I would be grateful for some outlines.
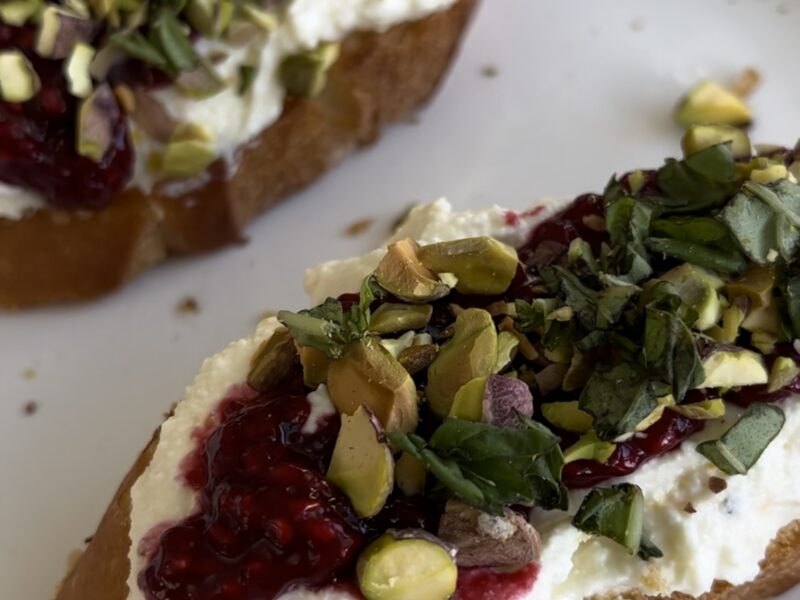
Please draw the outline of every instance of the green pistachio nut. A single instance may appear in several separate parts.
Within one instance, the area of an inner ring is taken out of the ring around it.
[[[281,327],[262,343],[252,357],[247,382],[253,389],[264,392],[274,389],[290,376],[298,359],[298,352],[288,329]]]
[[[460,313],[455,321],[453,337],[442,347],[428,370],[428,382],[426,394],[434,413],[442,417],[447,416],[453,403],[456,393],[462,385],[476,378],[490,375],[495,367],[497,355],[498,335],[492,317],[487,311],[475,308],[469,308]]]
[[[330,364],[327,374],[328,389],[332,402],[342,414],[352,414],[362,404],[366,405],[377,417],[386,431],[414,432],[418,423],[418,403],[416,387],[410,375],[392,355],[384,349],[376,338],[368,337],[354,342],[347,347],[343,356]]]
[[[565,431],[577,433],[586,433],[592,428],[593,422],[592,416],[579,408],[579,401],[548,402],[541,405],[541,410],[545,419],[556,427]]]
[[[303,376],[305,385],[311,389],[315,389],[321,384],[327,382],[328,368],[331,363],[331,359],[326,356],[324,352],[309,346],[299,347],[299,353],[301,364],[303,368]]]
[[[320,94],[326,85],[328,71],[338,58],[340,50],[339,44],[325,43],[313,50],[290,56],[284,59],[280,67],[280,76],[284,86],[290,95],[302,97],[314,97]]]
[[[448,600],[456,590],[458,571],[454,557],[455,552],[443,542],[424,532],[415,530],[410,532],[389,531],[369,545],[359,558],[357,566],[357,574],[360,590],[367,600]]]
[[[738,159],[749,158],[752,154],[752,149],[750,139],[747,133],[741,129],[730,125],[712,124],[697,124],[690,125],[683,137],[681,144],[685,155],[689,156],[715,145],[723,143],[730,143],[734,158]]]
[[[593,460],[602,463],[604,463],[612,456],[616,449],[616,444],[611,442],[606,442],[599,439],[595,432],[591,431],[581,436],[577,442],[564,451],[564,462],[568,463],[580,460]]]
[[[391,334],[422,329],[426,327],[433,313],[433,307],[429,305],[412,305],[392,303],[385,303],[372,313],[369,325],[369,331],[381,335]]]
[[[444,242],[423,246],[419,251],[419,260],[428,268],[437,273],[453,273],[457,279],[456,290],[465,294],[494,295],[504,293],[509,287],[516,273],[518,262],[517,253],[513,248],[491,237],[478,237]]]
[[[684,303],[695,311],[698,315],[692,326],[695,330],[704,331],[715,325],[720,319],[722,312],[722,306],[718,292],[724,287],[724,281],[709,271],[696,265],[685,263],[672,269],[659,278],[674,285],[678,295]]]
[[[4,0],[0,5],[0,21],[9,25],[20,27],[32,20],[38,15],[42,7],[42,0]]]
[[[186,124],[176,129],[170,140],[165,147],[163,155],[162,168],[165,175],[176,178],[185,178],[194,176],[204,171],[216,158],[216,152],[209,132],[197,124]]]
[[[90,67],[96,53],[94,48],[90,45],[79,41],[73,48],[64,66],[69,92],[74,96],[80,98],[86,98],[91,94],[93,87],[92,78],[90,74]]]
[[[392,454],[384,439],[382,428],[377,418],[364,406],[360,406],[352,415],[341,414],[341,425],[327,473],[327,479],[339,487],[349,498],[357,514],[363,518],[371,517],[380,512],[393,488],[394,480],[394,462]]]
[[[770,371],[767,393],[772,393],[784,388],[793,382],[800,374],[800,368],[792,358],[788,357],[778,357],[775,360]]]
[[[78,153],[96,162],[100,162],[113,142],[113,124],[116,120],[119,110],[116,98],[110,87],[106,84],[101,84],[86,98],[82,101],[79,108],[76,140]]]
[[[720,397],[715,399],[705,400],[700,402],[674,405],[669,406],[668,409],[688,418],[695,420],[711,420],[720,418],[724,416],[726,412],[726,406],[724,401]]]
[[[444,297],[450,292],[450,288],[419,261],[417,254],[419,247],[417,243],[409,239],[405,239],[394,243],[389,246],[386,254],[379,264],[375,272],[375,276],[379,285],[395,296],[407,302],[416,303],[424,303]]]
[[[679,125],[687,127],[693,124],[725,124],[739,127],[749,125],[752,121],[752,115],[748,106],[735,94],[712,81],[704,81],[692,89],[680,102],[675,113],[675,118]]]
[[[27,101],[34,97],[40,87],[40,80],[32,65],[22,52],[15,50],[0,51],[0,97],[3,101],[16,103]]]
[[[395,481],[398,488],[407,496],[411,496],[418,495],[423,493],[427,476],[427,470],[424,464],[418,459],[407,452],[403,452],[395,465]]]

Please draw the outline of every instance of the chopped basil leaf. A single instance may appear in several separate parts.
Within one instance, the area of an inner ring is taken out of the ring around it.
[[[666,218],[654,219],[650,225],[650,235],[656,237],[664,237],[702,245],[709,245],[722,250],[738,252],[738,247],[733,239],[727,226],[715,218],[703,216],[677,216]]]
[[[726,273],[738,273],[744,270],[747,264],[745,259],[739,252],[722,250],[713,247],[676,239],[660,238],[653,237],[647,240],[647,247],[654,253],[678,259],[682,261]]]
[[[563,460],[557,438],[544,426],[532,421],[525,421],[528,427],[523,429],[501,428],[482,423],[449,418],[434,433],[428,443],[417,435],[393,432],[387,434],[392,443],[421,460],[433,475],[457,497],[476,508],[492,514],[502,514],[503,508],[512,504],[537,505],[546,509],[564,508],[567,498],[565,490],[560,482]]]
[[[676,401],[680,403],[688,390],[698,386],[704,379],[703,367],[698,353],[693,335],[685,323],[676,313],[682,305],[677,295],[650,302],[645,311],[645,328],[642,358],[645,365],[651,374],[657,376],[660,381],[669,386]]]
[[[573,526],[587,533],[608,538],[626,548],[631,555],[637,555],[644,560],[662,556],[662,551],[643,534],[644,500],[642,491],[638,486],[631,484],[620,484],[605,488],[595,488],[587,495],[572,521]]]
[[[282,310],[278,314],[278,320],[286,326],[300,346],[309,346],[321,351],[331,358],[341,357],[347,344],[364,336],[368,328],[371,314],[369,305],[383,293],[374,281],[374,276],[368,276],[362,283],[359,302],[353,305],[348,313],[344,312],[341,302],[329,297],[323,304],[309,310],[302,310],[297,313]]]
[[[190,71],[198,67],[201,62],[182,24],[177,18],[174,12],[164,6],[158,13],[156,18],[151,27],[152,41],[158,46],[176,72]]]
[[[649,374],[644,368],[635,362],[625,361],[612,366],[602,365],[596,368],[583,389],[579,401],[579,407],[593,416],[596,433],[601,440],[612,440],[621,435],[631,431],[657,407],[657,395]]]
[[[735,163],[730,142],[708,147],[682,160],[668,159],[663,167],[656,173],[656,181],[664,196],[656,200],[664,213],[694,213],[721,206],[735,190],[737,178]]]
[[[787,180],[781,180],[768,186],[752,182],[745,183],[740,191],[721,211],[719,217],[729,227],[743,250],[751,260],[763,265],[773,263],[779,256],[788,262],[793,259],[800,245],[800,186]]]
[[[749,406],[739,419],[720,439],[703,442],[697,446],[697,451],[713,463],[721,470],[730,475],[745,474],[759,459],[764,451],[783,428],[785,416],[780,407],[770,404],[756,403]]]
[[[174,70],[161,50],[138,31],[131,31],[129,32],[119,32],[112,34],[109,38],[110,44],[122,50],[127,54],[161,70],[170,75],[176,75]]]
[[[257,67],[246,64],[239,65],[239,76],[237,88],[237,93],[241,96],[247,93],[254,82],[257,71]]]

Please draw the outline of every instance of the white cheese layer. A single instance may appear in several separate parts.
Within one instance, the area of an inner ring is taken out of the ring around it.
[[[664,558],[645,563],[606,540],[591,538],[570,526],[568,512],[534,513],[533,520],[543,537],[542,569],[532,597],[538,600],[580,600],[593,594],[633,587],[652,593],[678,590],[695,596],[707,591],[716,578],[739,584],[754,578],[767,545],[781,527],[800,516],[800,467],[800,398],[793,397],[784,404],[787,420],[782,432],[747,476],[727,478],[728,488],[715,495],[708,488],[708,477],[723,475],[694,450],[697,443],[715,432],[713,427],[670,454],[652,461],[626,479],[643,487],[646,499],[646,526],[648,534],[664,552]],[[181,461],[196,445],[190,433],[205,422],[231,385],[245,381],[250,354],[277,326],[272,318],[262,323],[255,335],[230,345],[224,352],[208,360],[171,418],[164,423],[154,459],[132,489],[130,600],[144,600],[135,579],[144,562],[137,550],[144,535],[154,527],[189,516],[195,504],[194,493],[179,482]],[[415,208],[393,239],[410,237],[427,243],[488,233],[517,246],[533,226],[563,206],[565,201],[545,200],[536,214],[518,219],[508,219],[508,211],[498,207],[455,214],[445,200]],[[306,272],[306,287],[314,305],[330,296],[357,289],[363,277],[373,270],[386,250],[380,249],[361,257],[325,263]],[[350,600],[348,593],[295,591],[281,600]],[[329,410],[322,388],[313,397],[321,411]],[[572,493],[571,511],[578,508],[583,494]],[[689,503],[697,511],[691,515],[684,510]]]
[[[219,40],[204,38],[197,43],[196,49],[200,55],[212,61],[215,69],[227,85],[222,92],[205,99],[192,99],[171,86],[153,93],[176,121],[201,124],[213,137],[216,153],[226,159],[231,168],[235,167],[237,150],[277,120],[281,113],[284,100],[284,90],[278,75],[279,66],[285,57],[303,50],[315,48],[319,43],[340,41],[354,31],[384,31],[397,24],[420,19],[452,6],[457,0],[289,0],[284,17],[275,31],[257,35],[242,47],[234,47]],[[41,207],[44,203],[38,195],[18,188],[3,186],[0,190],[0,218],[19,219],[26,212]],[[128,185],[149,191],[155,181],[147,167],[149,154],[160,149],[153,141],[136,134],[134,141],[136,156],[133,179]],[[238,69],[244,64],[257,67],[256,75],[247,93],[243,97],[237,93]]]

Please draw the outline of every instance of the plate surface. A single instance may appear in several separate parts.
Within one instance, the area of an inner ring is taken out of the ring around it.
[[[398,125],[375,147],[360,153],[318,184],[274,210],[249,230],[251,243],[203,258],[175,261],[138,279],[120,294],[92,304],[0,316],[0,483],[0,596],[7,600],[48,599],[65,568],[67,555],[91,533],[119,481],[172,402],[177,400],[204,358],[252,328],[262,312],[275,307],[303,307],[302,269],[319,261],[367,251],[385,237],[393,220],[410,203],[446,195],[461,209],[497,202],[520,210],[542,195],[570,195],[602,188],[612,172],[638,166],[654,166],[678,150],[679,133],[670,121],[671,107],[687,87],[705,75],[726,80],[748,65],[760,70],[764,82],[752,100],[756,117],[755,140],[792,145],[800,131],[800,82],[796,70],[796,33],[800,28],[800,6],[787,1],[750,0],[595,1],[485,0],[463,53],[436,101],[419,115],[419,123]],[[356,238],[343,233],[349,224],[365,218],[375,219],[367,231]],[[194,314],[179,313],[175,306],[185,297],[195,297],[200,309]],[[25,416],[24,405],[34,400],[39,411]]]

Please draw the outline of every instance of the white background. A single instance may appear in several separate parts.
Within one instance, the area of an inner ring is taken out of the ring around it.
[[[0,316],[0,596],[4,600],[47,600],[64,570],[66,558],[93,530],[117,484],[172,402],[177,400],[204,358],[252,328],[262,312],[275,307],[303,307],[302,269],[318,261],[360,253],[376,245],[387,234],[390,222],[410,203],[447,195],[459,209],[495,202],[522,210],[540,195],[571,195],[601,188],[613,171],[659,164],[664,156],[677,152],[679,133],[670,120],[672,104],[689,85],[705,75],[727,80],[745,66],[754,66],[764,75],[763,85],[752,100],[757,119],[754,138],[791,145],[800,133],[800,79],[797,68],[800,3],[750,0],[614,1],[485,0],[461,57],[436,101],[420,114],[419,125],[401,124],[388,131],[379,146],[360,153],[316,185],[276,209],[249,229],[250,243],[205,258],[177,260],[142,277],[118,295],[90,304]],[[367,217],[377,219],[365,235],[349,239],[342,232],[350,222]],[[187,294],[196,297],[202,310],[197,315],[179,315],[174,307]],[[39,403],[39,413],[23,417],[22,405],[31,399]],[[494,79],[481,75],[487,64],[500,70]]]

